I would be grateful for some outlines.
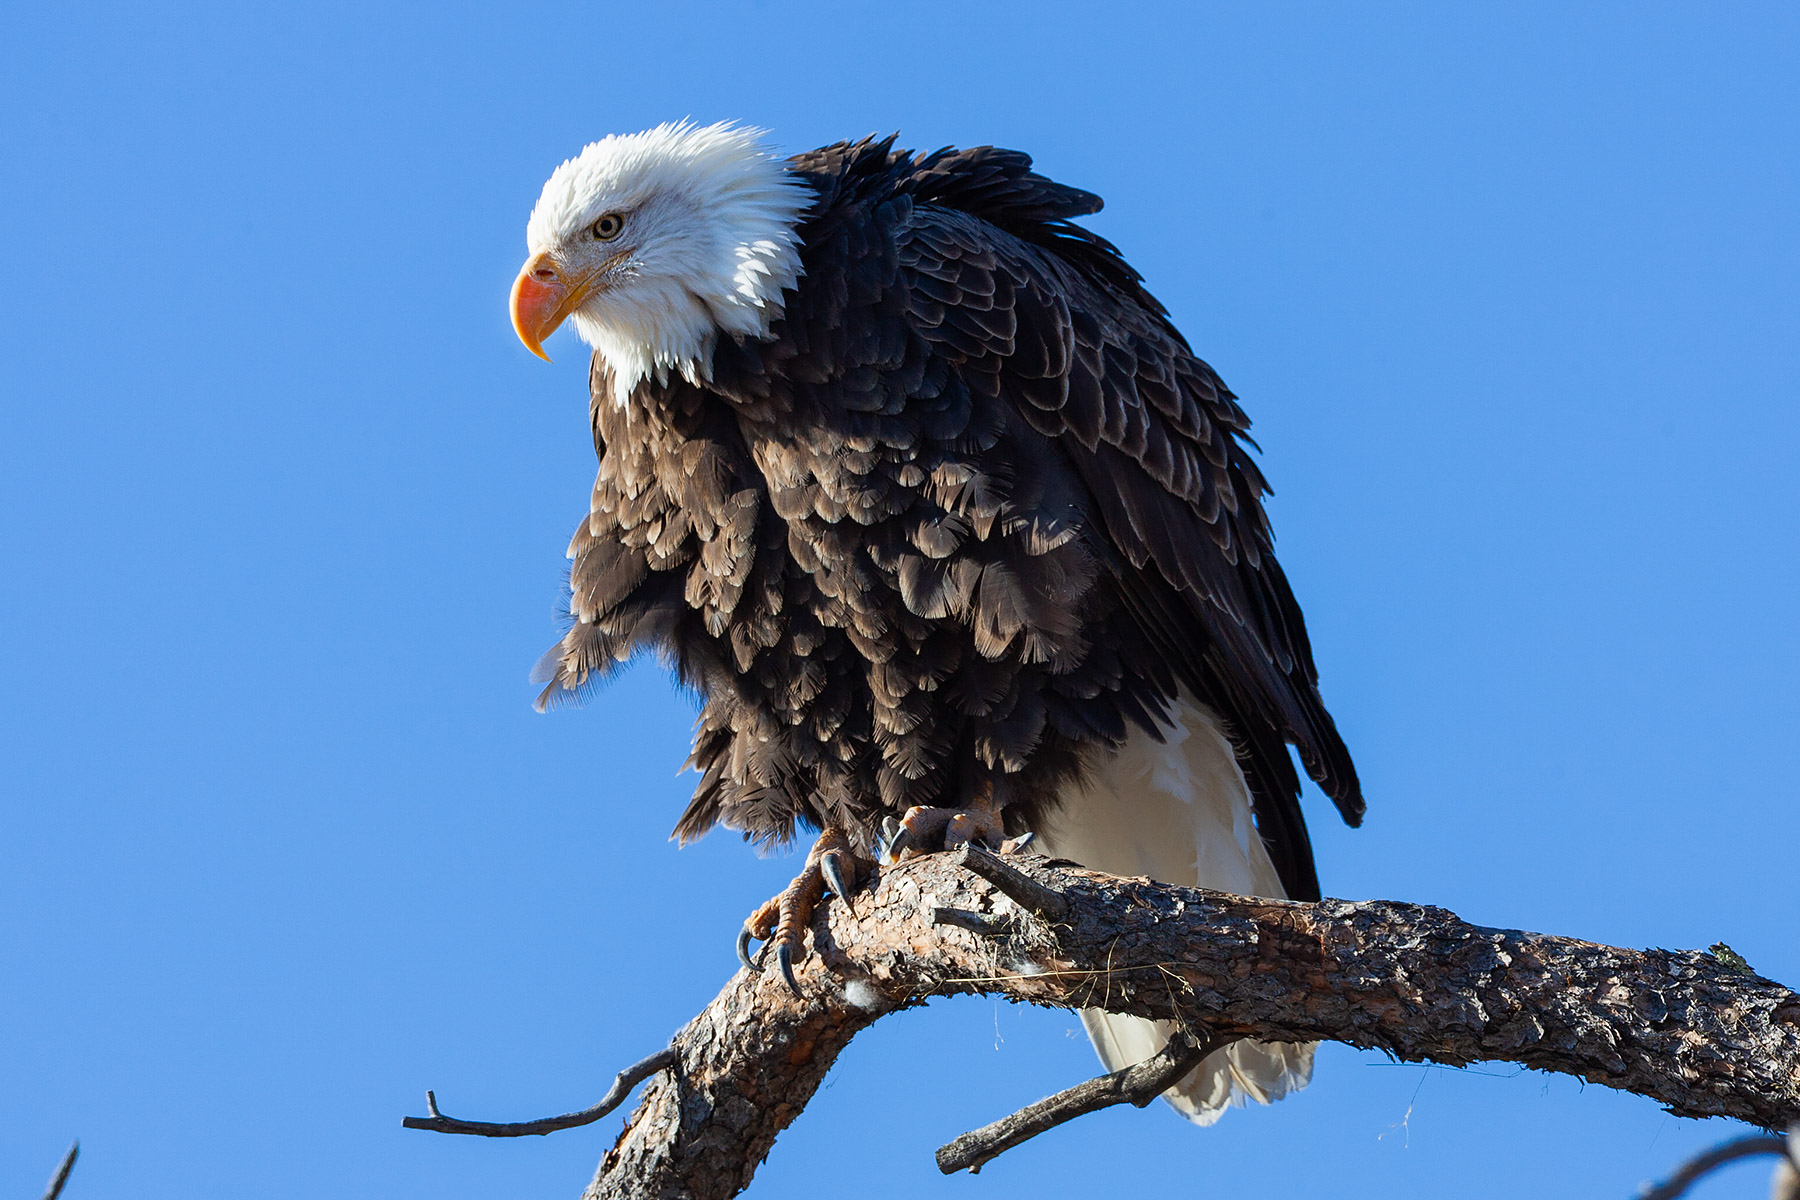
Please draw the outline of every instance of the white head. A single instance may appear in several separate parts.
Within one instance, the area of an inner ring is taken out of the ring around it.
[[[566,319],[605,359],[614,379],[614,397],[621,405],[641,380],[677,372],[694,381],[708,377],[716,336],[765,337],[782,310],[782,291],[795,285],[801,273],[797,224],[814,195],[763,146],[762,131],[723,123],[702,127],[684,122],[598,140],[553,171],[528,222],[529,257],[513,288],[512,316],[521,340],[542,358],[541,342]]]

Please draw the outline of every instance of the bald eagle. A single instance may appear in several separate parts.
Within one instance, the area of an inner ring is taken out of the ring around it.
[[[756,129],[683,123],[596,141],[553,171],[527,223],[528,258],[511,293],[514,328],[533,353],[566,320],[593,349],[589,405],[599,467],[590,509],[571,539],[567,633],[538,665],[545,705],[585,688],[644,650],[661,655],[702,701],[690,763],[700,779],[674,834],[684,843],[721,824],[769,845],[820,830],[802,877],[745,924],[794,988],[810,912],[827,891],[847,897],[877,860],[976,842],[1012,846],[1032,832],[1046,851],[1106,871],[1261,896],[1312,900],[1320,894],[1289,747],[1351,825],[1365,809],[1352,761],[1321,699],[1302,615],[1274,553],[1246,414],[1113,245],[1073,221],[1101,209],[1099,197],[1035,174],[1025,153],[989,147],[915,154],[870,137],[779,160]],[[1272,1099],[1308,1081],[1312,1047],[1241,1042],[1210,1057],[1166,1096],[1189,1118],[1208,1124],[1232,1101]],[[1168,1032],[1141,1019],[1090,1012],[1083,1019],[1109,1069],[1149,1057]]]

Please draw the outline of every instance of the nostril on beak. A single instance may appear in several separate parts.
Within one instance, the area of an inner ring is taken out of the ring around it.
[[[546,266],[535,269],[532,273],[534,278],[544,281],[549,281],[554,280],[557,276],[556,271],[552,268]]]

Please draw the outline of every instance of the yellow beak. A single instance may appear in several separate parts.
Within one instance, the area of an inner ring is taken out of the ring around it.
[[[592,292],[594,275],[573,280],[551,252],[547,251],[535,255],[525,263],[512,288],[510,302],[511,318],[518,337],[531,352],[548,362],[549,358],[542,349],[542,342],[562,324],[569,314],[581,306]]]

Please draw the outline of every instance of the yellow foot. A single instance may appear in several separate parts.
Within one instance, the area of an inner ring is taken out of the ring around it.
[[[847,904],[852,906],[851,893],[859,877],[858,863],[846,835],[834,829],[826,829],[809,852],[804,869],[782,893],[766,902],[747,920],[737,939],[737,954],[745,968],[760,972],[762,960],[773,945],[777,965],[784,981],[796,997],[801,995],[793,970],[793,962],[804,953],[804,936],[816,907],[827,888]],[[765,943],[753,959],[748,951],[752,939]]]
[[[981,788],[967,808],[913,807],[896,823],[887,842],[884,860],[894,862],[939,850],[953,850],[971,842],[1008,852],[1022,849],[1033,835],[1027,834],[1010,842],[1005,839],[1002,807],[994,798],[992,785]]]

